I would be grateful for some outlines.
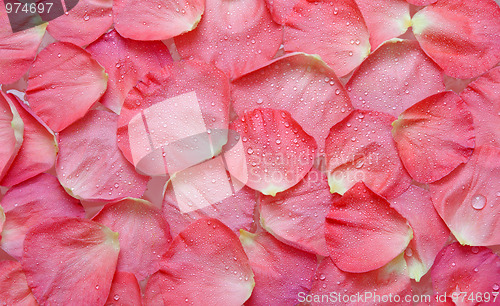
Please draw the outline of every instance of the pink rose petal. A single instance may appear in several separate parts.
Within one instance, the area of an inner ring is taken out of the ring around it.
[[[36,306],[38,304],[27,284],[26,277],[19,262],[10,260],[0,261],[0,302],[3,305]]]
[[[0,182],[6,174],[9,168],[15,159],[21,147],[23,140],[24,124],[22,119],[17,111],[13,100],[16,98],[11,95],[7,95],[0,91],[0,143],[2,144],[0,147]]]
[[[117,271],[114,276],[110,291],[107,302],[104,304],[107,306],[129,305],[142,306],[142,301],[141,290],[138,282],[134,274],[126,272],[121,272]]]

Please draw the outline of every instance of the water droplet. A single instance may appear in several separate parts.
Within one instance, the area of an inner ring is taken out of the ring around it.
[[[252,148],[248,148],[247,151],[248,154],[253,154],[253,149]]]
[[[89,15],[84,15],[83,19],[86,21],[88,21],[90,19]]]
[[[99,290],[99,285],[96,285],[95,288],[97,290]]]
[[[325,280],[326,278],[327,277],[323,274],[320,274],[319,279],[321,280]]]
[[[339,95],[341,91],[339,90],[341,89],[336,89],[335,94],[338,95]]]
[[[472,207],[477,210],[479,210],[483,209],[486,205],[486,198],[482,195],[475,195],[471,200]]]
[[[495,283],[492,288],[494,291],[498,291],[500,289],[500,285],[499,285],[496,283]]]
[[[257,101],[257,104],[262,104],[263,103],[263,99],[261,98],[260,97]]]
[[[115,294],[113,298],[115,301],[118,301],[120,298],[118,294]]]
[[[407,248],[405,252],[405,254],[409,257],[411,257],[413,254],[413,252],[411,248]]]
[[[471,249],[472,253],[477,254],[479,252],[479,248],[477,246],[473,246]]]

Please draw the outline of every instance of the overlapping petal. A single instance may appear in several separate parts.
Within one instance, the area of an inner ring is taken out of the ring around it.
[[[292,13],[286,21],[284,29],[284,47],[286,51],[299,51],[311,54],[318,54],[335,72],[339,77],[346,75],[359,65],[370,52],[369,33],[362,15],[354,0],[333,0],[309,1],[301,0],[294,8]]]
[[[180,55],[185,58],[194,57],[209,63],[213,64],[223,71],[231,78],[235,78],[260,66],[272,59],[281,45],[282,35],[281,27],[273,21],[264,0],[206,0],[206,9],[198,26],[192,31],[175,38],[175,44]]]
[[[357,183],[340,198],[333,203],[330,211],[326,218],[325,231],[325,236],[330,256],[337,267],[344,271],[357,273],[371,271],[382,267],[395,258],[405,250],[413,236],[412,231],[405,218],[400,215],[386,200],[366,187],[363,183]]]
[[[118,234],[103,226],[90,220],[63,217],[50,219],[31,228],[25,239],[22,266],[26,274],[27,282],[39,304],[64,304],[70,301],[76,305],[92,304],[93,305],[102,304],[106,302],[110,289],[117,262],[119,250]]]
[[[90,108],[102,95],[106,91],[107,76],[102,67],[84,50],[70,43],[57,42],[48,46],[39,53],[29,73],[28,87],[26,93],[26,98],[31,109],[55,132],[60,132],[74,122],[83,117]]]
[[[134,168],[123,156],[117,145],[116,133],[118,116],[111,112],[96,110],[92,110],[83,118],[59,134],[59,151],[56,163],[56,173],[60,182],[71,195],[82,200],[97,201],[113,201],[129,197],[139,198],[145,191],[148,178],[137,173]]]
[[[284,25],[288,17],[292,12],[295,5],[302,0],[266,0],[266,4],[272,16],[273,20],[279,24]]]
[[[244,231],[240,231],[240,240],[248,257],[253,271],[255,275],[255,286],[253,290],[252,295],[245,305],[295,305],[297,301],[297,296],[299,292],[307,292],[311,287],[312,279],[316,265],[317,260],[314,254],[304,252],[287,245],[279,241],[271,235],[263,231],[254,234]]]
[[[23,140],[24,124],[22,119],[16,109],[13,99],[16,99],[11,95],[7,95],[0,91],[0,137],[2,145],[0,147],[0,181],[1,181],[10,167],[18,153],[21,147]]]
[[[26,277],[19,262],[11,260],[0,261],[0,292],[2,293],[0,296],[0,302],[4,305],[12,305],[35,306],[38,304],[27,284]]]
[[[105,304],[107,306],[123,306],[127,305],[142,306],[142,301],[141,290],[138,282],[134,274],[126,272],[121,272],[117,271],[114,276],[113,280],[109,294],[108,299]]]

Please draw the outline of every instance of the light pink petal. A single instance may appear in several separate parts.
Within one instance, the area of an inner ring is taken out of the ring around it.
[[[313,164],[317,146],[314,138],[308,135],[287,111],[265,108],[259,109],[248,112],[230,124],[230,129],[238,134],[237,143],[232,150],[225,152],[226,163],[230,173],[239,180],[251,188],[259,191],[264,194],[273,196],[297,184],[309,171]]]
[[[163,261],[163,267],[149,279],[146,289],[145,300],[146,305],[178,305],[189,303],[196,305],[241,305],[250,297],[255,283],[252,270],[247,256],[235,233],[216,219],[200,219],[189,226],[175,238]]]
[[[461,244],[487,246],[500,244],[500,220],[497,216],[500,212],[500,170],[500,148],[488,145],[476,148],[469,162],[458,167],[449,175],[437,182],[430,185],[434,206],[453,234]]]
[[[292,14],[288,17],[284,29],[284,47],[286,51],[299,51],[311,54],[317,54],[331,67],[339,77],[346,75],[359,65],[370,52],[369,34],[363,16],[354,0],[327,0],[317,2],[301,1],[295,6]]]
[[[204,12],[205,4],[205,0],[179,0],[173,1],[163,0],[152,2],[147,2],[135,0],[115,0],[113,3],[113,10],[116,29],[122,36],[136,40],[163,40],[171,38],[190,31],[196,28]]]
[[[161,70],[154,71],[149,74],[130,91],[126,99],[120,115],[118,131],[118,144],[125,156],[140,172],[153,176],[165,175],[179,171],[211,158],[219,152],[227,140],[227,130],[229,118],[229,80],[222,72],[211,65],[194,60],[173,63]]]
[[[107,76],[102,67],[84,50],[70,43],[57,42],[48,46],[39,53],[30,71],[26,98],[31,109],[55,132],[59,132],[74,122],[83,117],[90,108],[101,96],[106,91]]]
[[[461,97],[467,105],[468,109],[472,114],[474,122],[474,126],[476,137],[476,146],[480,146],[489,143],[500,147],[500,115],[500,103],[498,103],[498,99],[500,91],[500,66],[492,69],[475,81],[469,84],[467,88],[461,93]]]
[[[20,149],[23,142],[24,124],[22,119],[16,109],[14,102],[15,96],[5,94],[0,90],[0,143],[2,144],[0,147],[0,181],[3,179],[11,165],[15,159]]]
[[[90,44],[112,27],[113,22],[112,11],[113,0],[78,0],[73,8],[65,14],[49,22],[47,30],[54,38],[60,41],[69,42],[79,46],[84,46]]]
[[[429,183],[440,179],[447,175],[460,164],[467,162],[472,154],[475,144],[475,136],[472,116],[463,100],[453,92],[449,91],[434,95],[423,100],[404,111],[393,124],[392,132],[402,161],[409,174],[418,182]]]
[[[129,305],[140,306],[142,305],[142,299],[139,284],[134,274],[126,272],[121,272],[117,271],[114,276],[110,291],[107,302],[104,304],[107,306],[125,306]]]
[[[172,235],[175,236],[193,221],[208,217],[218,219],[236,233],[241,229],[250,230],[254,220],[254,213],[256,205],[256,196],[255,191],[245,186],[229,174],[224,165],[223,156],[219,155],[213,159],[204,162],[177,173],[170,180],[166,189],[162,208],[163,214],[170,226]]]
[[[326,142],[326,164],[328,172],[330,189],[332,193],[342,194],[352,187],[357,182],[363,181],[370,189],[386,198],[394,198],[404,192],[410,185],[411,179],[402,164],[397,152],[396,146],[391,134],[391,123],[396,119],[387,114],[371,111],[354,111],[350,116],[332,128]]]
[[[370,34],[370,43],[373,49],[375,49],[385,41],[399,36],[405,33],[411,25],[410,8],[409,4],[403,0],[381,0],[377,1],[367,0],[355,0],[363,16]]]
[[[25,238],[22,266],[25,272],[28,283],[39,304],[61,305],[70,301],[75,305],[96,305],[103,304],[107,300],[116,266],[119,250],[118,234],[103,226],[90,220],[63,217],[52,219],[32,227]]]
[[[434,262],[435,257],[444,246],[450,235],[449,230],[434,208],[429,191],[413,185],[404,193],[395,199],[389,200],[390,205],[404,217],[407,219],[413,231],[413,238],[410,242],[405,252],[405,258],[408,268],[408,272],[411,278],[420,281],[420,278],[428,272]]]
[[[427,97],[445,90],[442,71],[422,50],[416,41],[394,39],[384,43],[367,58],[355,72],[346,85],[353,104],[356,108],[361,109],[373,110],[387,113],[397,117],[402,112],[409,107]]]
[[[19,262],[10,260],[0,261],[0,302],[3,305],[30,306],[34,306],[38,305],[27,283],[25,275]]]
[[[437,64],[443,68],[446,74],[458,78],[470,78],[480,75],[495,66],[500,60],[500,11],[500,6],[493,0],[484,0],[477,2],[473,2],[465,0],[456,0],[452,1],[439,1],[418,11],[412,18],[412,24],[413,32],[423,49]]]
[[[231,94],[234,108],[238,115],[242,115],[246,111],[264,107],[269,108],[282,109],[288,111],[292,116],[302,127],[306,133],[314,137],[321,150],[329,130],[332,126],[345,118],[352,109],[350,100],[343,86],[330,68],[316,56],[299,53],[282,56],[263,67],[233,81]]]
[[[0,48],[0,84],[9,84],[19,79],[27,72],[35,57],[45,32],[47,25],[45,24],[19,32],[13,33],[9,21],[5,8],[4,3],[0,7],[0,39],[1,43]]]
[[[94,110],[88,113],[85,117],[59,134],[59,151],[56,163],[56,173],[60,182],[71,195],[82,200],[99,201],[113,201],[129,197],[139,198],[145,192],[148,178],[137,173],[134,168],[124,157],[117,146],[116,132],[118,116],[110,112]]]
[[[2,232],[5,221],[5,215],[4,210],[1,205],[0,208],[0,242],[2,239]],[[0,201],[2,198],[4,197],[0,198]]]
[[[295,5],[302,0],[265,0],[268,8],[271,13],[272,17],[275,22],[279,24],[284,25],[287,19],[291,14]]]
[[[54,165],[58,148],[55,136],[31,111],[28,107],[27,107],[19,100],[13,97],[13,103],[18,113],[24,124],[23,142],[17,155],[10,167],[4,178],[0,181],[0,185],[5,186],[13,186],[52,168]]]
[[[439,0],[406,0],[407,2],[416,6],[423,6],[431,4],[436,2]]]
[[[362,183],[357,183],[332,205],[330,213],[326,216],[325,236],[330,255],[336,266],[347,272],[365,272],[380,268],[388,263],[405,250],[413,236],[412,231],[407,222],[386,200],[369,189]]]
[[[317,269],[309,299],[306,294],[300,295],[298,301],[301,302],[311,299],[310,305],[365,305],[369,306],[374,305],[412,305],[404,300],[407,295],[412,296],[410,280],[406,273],[404,261],[399,257],[393,261],[381,268],[376,270],[364,273],[350,273],[340,270],[329,257],[325,257]],[[394,301],[397,294],[401,299],[397,304]],[[382,303],[379,301],[389,301],[390,294],[392,303]]]
[[[235,78],[260,66],[272,59],[281,45],[282,35],[281,27],[273,21],[264,0],[206,0],[206,9],[201,20],[196,29],[183,35],[176,37],[175,42],[178,52],[183,58],[194,57],[213,64],[223,71],[231,78]]]
[[[84,217],[84,210],[77,199],[75,199],[68,195],[55,177],[49,174],[41,174],[11,188],[5,195],[1,202],[5,212],[6,220],[3,231],[3,236],[0,244],[1,248],[12,256],[17,259],[21,259],[24,239],[26,234],[31,227],[44,221],[48,218],[55,217]]]
[[[93,220],[108,227],[119,234],[120,250],[120,254],[118,259],[117,270],[134,273],[137,277],[139,281],[158,271],[161,257],[166,252],[171,241],[170,233],[168,224],[163,218],[160,211],[152,206],[149,202],[142,200],[130,198],[105,206]]]
[[[433,287],[437,295],[442,295],[446,294],[447,300],[455,302],[455,305],[498,305],[498,298],[500,287],[500,257],[487,248],[483,247],[475,247],[463,246],[458,243],[455,243],[448,246],[441,251],[436,258],[436,262],[431,271]],[[482,293],[482,302],[475,298],[478,292]]]
[[[328,256],[328,251],[324,235],[325,231],[324,226],[326,217],[334,200],[341,197],[339,195],[330,193],[326,175],[313,168],[297,185],[275,196],[261,196],[259,200],[260,222],[265,229],[279,240],[296,248],[323,256]]]
[[[96,60],[104,67],[109,76],[107,89],[99,102],[118,114],[128,93],[149,71],[160,68],[172,61],[170,54],[165,44],[157,41],[153,42],[140,42],[124,38],[114,30],[102,35],[97,41],[85,48],[92,56]]]
[[[294,248],[279,241],[270,234],[263,231],[256,234],[244,231],[240,231],[240,240],[249,259],[253,271],[255,275],[255,286],[250,298],[244,305],[295,305],[297,301],[297,296],[299,292],[307,292],[311,287],[313,275],[316,268],[317,260],[314,254],[304,252]]]

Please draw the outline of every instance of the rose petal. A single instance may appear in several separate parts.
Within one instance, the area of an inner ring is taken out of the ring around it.
[[[216,219],[200,219],[189,226],[176,237],[165,257],[162,269],[156,273],[149,279],[146,289],[145,299],[146,305],[177,305],[187,303],[210,305],[242,305],[250,296],[255,283],[252,270],[248,258],[235,233]]]
[[[242,230],[240,233],[240,240],[249,259],[251,267],[255,274],[255,287],[250,298],[244,305],[295,305],[297,301],[297,294],[310,289],[317,261],[315,255],[298,250],[279,241],[271,235],[263,231],[256,234],[253,234]]]
[[[418,182],[429,183],[440,179],[447,175],[460,164],[467,162],[472,154],[475,145],[473,120],[471,115],[462,99],[453,92],[449,91],[434,95],[423,100],[404,111],[393,124],[392,132],[402,161],[409,174]]]
[[[118,234],[113,232],[109,229],[92,221],[83,219],[62,217],[52,219],[32,227],[25,238],[22,266],[25,272],[28,283],[39,304],[64,304],[68,301],[76,305],[81,304],[89,304],[94,305],[103,304],[107,300],[116,266],[119,250]]]
[[[369,188],[386,198],[394,198],[404,192],[410,185],[411,179],[404,168],[398,156],[396,146],[390,132],[391,124],[395,118],[387,114],[370,111],[355,111],[345,119],[332,128],[326,142],[326,160],[331,192],[342,194],[352,187],[357,182],[363,181]]]
[[[118,131],[118,144],[127,159],[141,172],[153,176],[164,175],[182,170],[213,157],[222,147],[227,140],[227,131],[229,112],[229,82],[226,76],[212,65],[193,60],[174,63],[161,70],[155,71],[149,74],[136,86],[129,93],[125,101],[120,117]]]
[[[422,50],[416,41],[394,39],[384,43],[363,62],[355,72],[346,85],[353,104],[357,108],[383,112],[397,116],[407,108],[427,97],[444,90],[443,72]]]
[[[194,57],[213,64],[223,71],[231,78],[235,78],[260,66],[272,59],[280,47],[282,36],[281,27],[273,21],[264,1],[244,0],[206,0],[206,9],[202,19],[196,29],[183,35],[175,37],[175,44],[180,55],[184,58]]]
[[[102,35],[97,41],[85,48],[92,56],[96,60],[104,67],[109,76],[107,89],[99,102],[119,115],[121,108],[128,93],[149,71],[160,68],[173,61],[166,46],[161,42],[140,42],[124,38],[114,30]]]
[[[421,277],[427,273],[433,264],[436,257],[439,252],[444,246],[450,235],[449,230],[434,208],[429,191],[413,185],[400,196],[389,201],[390,205],[404,217],[407,219],[413,231],[413,238],[405,252],[405,258],[408,268],[409,276],[419,282]]]
[[[31,227],[42,222],[51,217],[84,217],[84,210],[79,201],[68,195],[55,177],[49,174],[41,174],[9,189],[2,200],[1,203],[5,211],[6,221],[4,225],[3,236],[1,243],[1,248],[15,258],[20,260],[22,256],[24,239],[26,234]]]
[[[54,165],[58,148],[54,134],[32,113],[30,109],[19,100],[13,97],[13,104],[24,124],[23,142],[17,154],[4,178],[0,181],[0,185],[5,186],[12,186],[20,183],[39,174],[52,168]]]
[[[271,13],[272,17],[275,22],[279,24],[284,25],[287,19],[292,12],[295,5],[302,0],[265,0],[268,8]]]
[[[133,305],[142,306],[142,299],[139,284],[134,274],[126,272],[119,272],[117,271],[114,276],[110,291],[107,302],[105,304],[106,306],[119,305]]]
[[[500,7],[492,0],[485,0],[478,2],[472,2],[465,0],[458,0],[454,1],[439,1],[417,12],[412,19],[412,26],[413,32],[423,49],[437,64],[443,68],[446,74],[458,78],[470,78],[480,75],[496,65],[500,60],[500,15]]]
[[[431,4],[437,2],[437,0],[406,0],[407,2],[416,6],[423,6]]]
[[[33,306],[38,305],[27,283],[25,275],[19,262],[8,260],[0,261],[0,292],[3,292],[0,296],[0,302],[4,305],[14,305]]]
[[[288,111],[292,116],[302,127],[307,134],[313,136],[321,149],[331,127],[345,118],[352,109],[350,100],[343,86],[330,68],[316,56],[299,53],[295,53],[278,58],[263,67],[233,81],[231,94],[235,111],[241,116],[246,111],[261,107],[281,109]]]
[[[241,146],[241,150],[232,150],[225,152],[227,166],[230,173],[246,185],[267,195],[275,195],[297,184],[311,169],[315,152],[317,148],[315,140],[303,131],[299,124],[291,117],[290,113],[280,110],[262,108],[248,112],[230,124],[230,130],[235,130],[239,134],[237,149]]]
[[[113,0],[101,0],[97,1],[91,0],[78,0],[76,6],[65,14],[55,19],[50,21],[47,30],[54,38],[60,41],[69,42],[79,46],[84,46],[90,44],[112,27],[113,22],[112,11]]]
[[[68,192],[73,196],[80,199],[94,201],[115,201],[129,196],[139,198],[145,191],[148,178],[137,173],[133,167],[124,157],[117,146],[116,131],[118,116],[110,112],[93,110],[88,113],[85,117],[59,134],[59,151],[56,163],[56,171],[58,179]]]
[[[324,233],[325,218],[329,211],[333,201],[340,197],[339,195],[330,193],[326,175],[313,168],[297,185],[275,196],[260,196],[259,201],[260,221],[263,228],[279,240],[296,248],[324,256],[328,256],[328,250],[326,244]]]
[[[487,246],[500,244],[500,221],[498,217],[500,210],[499,202],[500,198],[500,148],[488,145],[476,148],[469,162],[458,167],[450,174],[441,180],[430,185],[434,206],[441,217],[461,244],[472,245],[482,245]]]
[[[205,8],[205,1],[201,0],[180,0],[172,1],[162,0],[158,2],[146,2],[135,0],[115,0],[113,3],[113,12],[115,16],[115,28],[122,36],[136,40],[165,40],[192,30],[198,25]]]
[[[106,205],[93,220],[108,227],[119,234],[120,250],[117,266],[118,271],[133,272],[140,281],[158,270],[161,257],[166,251],[171,241],[170,233],[168,224],[163,218],[160,211],[152,206],[152,204],[143,200],[128,198],[116,203]]]
[[[83,117],[93,104],[99,99],[106,89],[107,76],[102,67],[84,50],[70,43],[57,42],[48,46],[39,53],[30,71],[26,98],[32,110],[55,132],[60,132],[74,122]]]
[[[354,0],[328,0],[316,2],[301,1],[294,7],[293,12],[287,19],[284,29],[284,45],[285,51],[299,51],[311,54],[319,54],[324,61],[333,69],[338,76],[346,75],[361,63],[370,52],[369,34],[361,12]]]
[[[492,144],[500,147],[500,119],[500,103],[498,103],[498,98],[500,90],[500,66],[492,69],[475,81],[469,84],[467,88],[461,93],[461,97],[467,105],[469,110],[472,114],[474,122],[474,126],[476,137],[476,146],[480,146],[484,144]]]
[[[330,213],[326,216],[325,236],[330,255],[336,266],[344,271],[357,273],[370,271],[380,268],[388,263],[405,250],[413,236],[412,231],[407,222],[386,200],[369,189],[362,183],[358,183],[332,204]]]
[[[14,97],[11,95],[7,95],[0,91],[0,139],[2,144],[0,147],[0,181],[3,179],[18,153],[23,142],[24,124],[22,119],[17,111],[13,101]]]

